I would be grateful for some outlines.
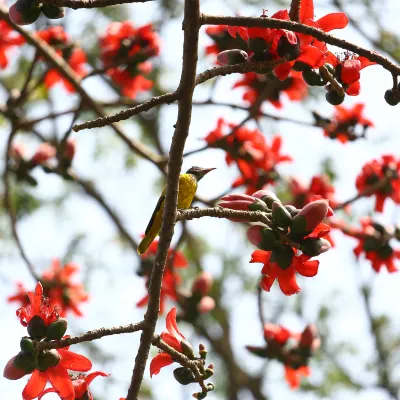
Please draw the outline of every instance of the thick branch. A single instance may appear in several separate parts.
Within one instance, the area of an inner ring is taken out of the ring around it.
[[[42,3],[45,4],[51,4],[56,6],[72,8],[72,9],[89,8],[96,8],[112,6],[121,4],[132,3],[143,3],[148,2],[154,0],[43,0]]]
[[[185,0],[183,28],[184,32],[183,61],[181,78],[178,90],[179,96],[177,121],[169,155],[166,196],[161,232],[156,256],[150,279],[149,290],[149,303],[144,319],[149,326],[142,333],[139,347],[135,362],[131,383],[126,400],[137,400],[153,335],[158,317],[160,302],[160,293],[164,269],[168,251],[174,231],[174,224],[176,217],[176,212],[179,176],[181,169],[184,148],[190,125],[192,108],[192,100],[195,84],[198,55],[198,43],[200,20],[199,0]]]
[[[260,18],[252,17],[240,17],[218,16],[202,14],[201,19],[201,25],[220,25],[269,28],[286,29],[295,32],[303,33],[312,36],[317,39],[324,42],[350,51],[367,58],[371,61],[376,62],[389,71],[400,76],[400,66],[393,63],[387,58],[380,55],[374,51],[368,50],[354,44],[343,39],[340,39],[321,30],[295,22],[264,17]]]
[[[58,341],[42,342],[38,343],[37,350],[54,349],[61,348],[80,343],[85,342],[96,340],[106,336],[117,335],[115,334],[131,333],[136,332],[142,330],[145,326],[145,321],[140,321],[142,322],[127,325],[114,327],[110,328],[101,328],[89,331],[79,336],[62,339]]]
[[[292,0],[291,2],[289,14],[290,20],[294,21],[299,22],[300,18],[300,12],[301,4],[301,0]]]

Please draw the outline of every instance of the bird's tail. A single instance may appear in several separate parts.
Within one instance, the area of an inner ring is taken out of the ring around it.
[[[143,255],[147,250],[157,235],[157,233],[154,233],[156,234],[150,232],[150,233],[143,238],[138,247],[137,251],[139,255]]]

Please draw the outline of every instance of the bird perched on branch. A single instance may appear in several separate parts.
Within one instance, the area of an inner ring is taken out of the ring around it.
[[[196,192],[198,186],[198,182],[209,172],[216,168],[204,168],[193,166],[183,174],[180,175],[179,182],[177,209],[187,209],[190,207]],[[154,210],[148,225],[146,229],[144,237],[139,245],[137,250],[139,255],[143,255],[160,231],[161,227],[166,194],[166,186],[165,186]]]

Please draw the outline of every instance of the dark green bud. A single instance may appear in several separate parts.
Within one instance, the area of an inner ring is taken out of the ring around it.
[[[254,199],[257,200],[253,203],[248,206],[249,211],[269,211],[268,207],[267,206],[264,202],[259,199]]]
[[[31,338],[27,337],[22,337],[20,343],[20,347],[22,351],[27,352],[33,352],[34,350],[34,344]]]
[[[278,42],[277,48],[277,52],[280,57],[283,58],[288,61],[292,61],[299,57],[301,53],[300,46],[300,41],[297,37],[297,42],[294,44],[290,43],[287,37],[285,36],[281,36]]]
[[[343,96],[334,90],[330,90],[326,93],[325,97],[328,102],[333,105],[339,105],[344,102],[345,97],[344,93]]]
[[[259,357],[262,358],[267,358],[267,351],[266,347],[250,346],[246,346],[246,349],[254,355]]]
[[[181,343],[182,353],[188,357],[190,359],[194,359],[195,357],[194,351],[193,348],[189,342],[185,340],[182,340]]]
[[[274,250],[272,254],[278,265],[281,269],[286,269],[290,267],[291,266],[294,253],[293,249],[289,246],[288,245],[284,245],[284,246]]]
[[[59,364],[60,360],[60,356],[58,352],[54,349],[50,349],[52,350],[44,350],[39,354],[38,359],[38,370],[42,372],[46,371],[48,368],[53,367]]]
[[[386,91],[384,97],[384,98],[388,105],[395,106],[399,103],[399,96],[391,89],[387,90]]]
[[[291,205],[287,205],[284,207],[288,210],[292,217],[295,217],[300,211],[300,209],[297,209],[295,206]]]
[[[187,385],[196,381],[195,377],[193,373],[190,369],[183,367],[178,367],[180,368],[176,368],[173,372],[173,374],[175,378],[179,383],[183,385]]]
[[[17,355],[14,360],[14,366],[25,371],[26,373],[30,373],[34,371],[36,368],[36,360],[34,354],[31,352],[20,351]]]
[[[305,82],[310,86],[323,86],[327,83],[318,72],[313,70],[311,68],[307,69],[302,72],[302,76]]]
[[[225,65],[231,65],[243,63],[247,61],[248,59],[248,55],[245,51],[238,49],[233,49],[229,50],[226,50],[221,52],[217,55],[217,59],[220,64]]]
[[[271,229],[269,228],[264,228],[261,232],[262,241],[257,246],[258,248],[262,250],[269,251],[273,250],[277,245],[279,242],[278,234]]]
[[[304,254],[311,257],[317,256],[327,251],[331,248],[331,245],[327,240],[319,238],[306,238],[301,244],[301,249]]]
[[[9,10],[9,14],[10,18],[15,24],[20,25],[26,25],[31,24],[37,20],[41,12],[41,8],[39,7],[37,2],[33,0],[19,0],[11,6]]]
[[[214,370],[210,368],[207,368],[204,373],[203,376],[204,380],[206,380],[210,378],[210,377],[214,375]]]
[[[39,340],[43,339],[46,335],[47,329],[46,325],[44,321],[40,316],[36,315],[29,321],[27,328],[28,334],[33,338]]]
[[[366,251],[377,251],[380,247],[381,245],[379,241],[373,237],[366,237],[363,244],[363,250]]]
[[[48,4],[44,4],[42,8],[42,11],[45,16],[50,19],[59,19],[64,17],[65,16],[65,12],[63,7],[59,7],[54,5]]]
[[[254,52],[255,56],[261,56],[269,47],[267,43],[264,39],[259,37],[254,37],[256,38],[249,38],[248,43],[249,49]]]
[[[292,217],[289,211],[279,202],[274,202],[272,205],[272,218],[275,223],[276,224],[281,227],[286,227],[290,225],[292,218]]]
[[[296,215],[292,220],[290,226],[290,233],[292,236],[299,237],[303,237],[310,233],[311,233],[311,231],[307,231],[307,221],[305,217],[301,215]]]
[[[301,72],[305,70],[310,69],[310,67],[309,65],[305,63],[300,61],[296,61],[292,68],[292,70],[296,71],[300,71]]]
[[[383,259],[387,259],[391,257],[393,253],[393,250],[390,245],[387,244],[379,248],[379,250],[377,251],[380,258]]]
[[[61,339],[64,335],[67,329],[68,323],[66,319],[64,318],[59,318],[59,319],[51,324],[47,327],[46,338],[49,340],[57,340]]]

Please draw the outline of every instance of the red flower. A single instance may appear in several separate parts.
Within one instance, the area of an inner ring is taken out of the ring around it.
[[[81,374],[75,377],[72,377],[72,383],[74,391],[74,400],[93,400],[93,397],[89,389],[89,386],[94,379],[98,376],[108,377],[110,375],[100,371],[96,371],[91,373],[87,375]],[[39,395],[38,400],[40,400],[46,394],[51,392],[55,392],[57,391],[53,388],[46,389]],[[62,400],[66,400],[67,398],[60,397]]]
[[[275,341],[276,342],[282,345],[286,344],[287,341],[291,338],[298,340],[299,340],[301,334],[293,333],[291,331],[284,327],[280,325],[277,325],[268,323],[264,325],[264,337],[267,342]]]
[[[217,123],[216,129],[210,132],[205,138],[210,147],[221,148],[227,152],[226,161],[228,165],[235,161],[241,173],[241,177],[237,178],[231,186],[236,187],[243,185],[247,186],[246,194],[250,194],[261,188],[265,185],[273,182],[278,176],[275,168],[279,163],[293,160],[290,156],[281,154],[282,141],[280,136],[275,136],[269,146],[264,136],[258,129],[251,130],[246,127],[241,127],[235,130],[235,125],[226,122],[221,117]],[[228,128],[232,130],[234,134],[224,134]]]
[[[25,41],[22,36],[21,36],[16,32],[4,21],[0,21],[0,69],[5,69],[8,65],[9,60],[7,55],[8,51],[14,47],[20,46],[25,43]]]
[[[357,239],[359,243],[353,251],[358,259],[362,253],[365,253],[365,258],[370,261],[373,268],[376,272],[380,272],[383,266],[385,266],[390,274],[391,273],[399,271],[395,264],[395,260],[400,258],[400,250],[393,249],[390,244],[390,240],[392,236],[392,232],[390,232],[383,226],[375,222],[369,217],[364,217],[360,219],[361,229],[343,229],[344,234]],[[339,230],[341,227],[339,224]]]
[[[296,369],[293,368],[287,365],[284,366],[285,370],[285,379],[289,385],[291,389],[297,389],[300,385],[301,376],[303,376],[307,377],[311,375],[311,371],[310,367],[306,366],[302,366]]]
[[[104,64],[107,69],[107,73],[115,83],[121,87],[123,95],[133,98],[137,97],[137,92],[150,90],[153,86],[153,82],[143,77],[143,74],[147,74],[151,72],[152,66],[148,59],[159,54],[160,48],[160,41],[158,36],[152,29],[152,24],[145,25],[139,28],[135,28],[129,20],[124,22],[114,22],[110,24],[104,36],[100,38],[101,56]]]
[[[353,141],[361,137],[365,137],[365,133],[368,127],[374,127],[373,123],[369,120],[363,117],[362,113],[365,107],[364,103],[357,103],[351,108],[346,108],[342,106],[336,106],[334,116],[328,125],[324,129],[324,135],[332,139],[336,139],[343,143],[350,141]],[[363,128],[361,134],[357,135],[355,131],[359,125]]]
[[[189,265],[187,260],[182,252],[168,249],[167,264],[163,278],[160,299],[160,314],[164,314],[165,304],[167,297],[177,302],[178,296],[176,289],[177,285],[179,285],[181,281],[181,277],[172,271],[176,268],[185,268]],[[142,262],[142,270],[140,271],[141,275],[146,275],[147,279],[146,283],[146,287],[148,287],[153,261],[157,251],[158,244],[158,240],[155,240],[149,247],[145,254],[141,258],[145,263]],[[137,307],[144,307],[148,302],[149,297],[147,293],[142,299],[137,302]]]
[[[334,208],[339,204],[335,198],[335,190],[334,186],[330,183],[327,175],[321,175],[319,176],[313,176],[310,183],[308,187],[295,178],[291,178],[289,182],[289,189],[291,193],[292,197],[288,204],[291,204],[298,208],[303,208],[307,204],[314,200],[314,196],[320,196],[325,199],[329,201],[329,205]]]
[[[44,321],[46,326],[50,325],[52,322],[56,321],[59,317],[57,308],[52,306],[50,299],[43,296],[43,288],[40,282],[38,282],[35,289],[35,292],[28,292],[27,295],[29,299],[29,303],[24,307],[19,308],[16,313],[16,314],[20,319],[21,324],[26,327],[34,316],[38,316]]]
[[[225,25],[220,25],[218,26],[208,26],[205,31],[206,33],[215,43],[205,47],[206,54],[213,54],[217,55],[221,52],[226,50],[237,49],[247,50],[247,43],[239,36],[235,37],[237,38],[232,37],[228,31],[229,27]]]
[[[299,101],[306,97],[308,93],[308,87],[302,77],[300,72],[293,71],[285,80],[279,80],[274,74],[263,75],[252,72],[244,73],[239,81],[234,84],[233,88],[244,87],[245,91],[242,99],[246,101],[253,106],[262,93],[264,101],[268,101],[277,108],[282,108],[282,94],[285,94],[291,101]]]
[[[43,287],[43,295],[50,298],[53,305],[57,306],[57,308],[59,315],[64,316],[71,310],[76,316],[82,316],[82,314],[78,307],[80,302],[85,302],[88,300],[88,296],[84,289],[83,285],[79,283],[75,283],[71,282],[71,276],[78,271],[79,267],[73,263],[69,263],[62,266],[59,260],[55,259],[48,270],[43,272],[41,279]],[[17,283],[18,287],[18,291],[16,295],[10,296],[8,299],[9,302],[16,301],[20,302],[22,306],[28,305],[28,297],[25,288],[21,283]]]
[[[55,147],[50,144],[46,142],[41,144],[40,144],[34,155],[32,157],[30,161],[33,165],[38,165],[43,164],[50,160],[52,158],[56,156],[57,151]]]
[[[356,179],[356,187],[359,193],[363,193],[364,196],[370,196],[375,195],[376,197],[375,210],[383,213],[384,203],[387,198],[391,198],[396,204],[400,204],[400,159],[396,159],[393,155],[384,155],[379,159],[374,159],[364,165],[361,172]],[[374,188],[377,185],[379,186],[375,191]],[[383,181],[383,186],[378,184]]]
[[[346,53],[343,59],[329,52],[327,52],[325,62],[331,64],[336,70],[336,76],[343,85],[347,94],[351,96],[357,96],[360,92],[360,71],[366,67],[376,64],[376,63],[369,60],[365,57]]]
[[[47,29],[39,31],[36,33],[39,38],[43,40],[54,48],[59,56],[63,58],[76,73],[78,75],[82,77],[86,75],[87,72],[85,66],[87,60],[86,55],[82,49],[75,47],[66,33],[61,26],[54,26]],[[47,73],[44,79],[44,82],[47,88],[51,88],[58,83],[63,83],[64,87],[71,93],[75,91],[75,90],[71,83],[67,80],[55,69],[50,69]]]
[[[181,343],[185,338],[178,328],[176,320],[176,309],[174,306],[167,315],[166,318],[166,331],[163,331],[160,336],[161,336],[162,340],[177,351],[182,353],[182,348]],[[173,363],[174,361],[170,355],[164,352],[160,352],[158,355],[153,358],[150,364],[150,376],[157,375],[163,367],[167,366]]]

